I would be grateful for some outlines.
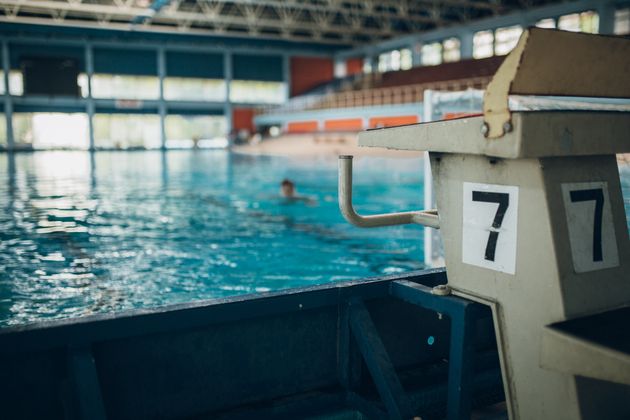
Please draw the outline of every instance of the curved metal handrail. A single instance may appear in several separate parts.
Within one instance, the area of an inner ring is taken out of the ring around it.
[[[352,204],[352,162],[353,156],[339,156],[339,181],[338,185],[339,205],[342,214],[347,221],[356,226],[365,228],[409,224],[418,224],[437,229],[439,229],[439,222],[437,210],[432,210],[392,213],[366,216],[362,216],[356,213]]]

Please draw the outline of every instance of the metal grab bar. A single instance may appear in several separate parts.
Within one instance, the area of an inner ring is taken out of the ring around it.
[[[353,225],[366,228],[407,224],[418,224],[437,229],[439,229],[439,222],[437,210],[433,210],[393,213],[365,216],[358,215],[352,206],[352,162],[353,156],[339,156],[339,176],[338,187],[339,205],[341,212],[346,220]]]

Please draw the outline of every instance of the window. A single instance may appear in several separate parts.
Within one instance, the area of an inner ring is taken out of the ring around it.
[[[630,34],[630,8],[626,8],[624,9],[620,9],[615,11],[614,29],[614,34],[619,35],[626,35]]]
[[[391,60],[391,52],[386,52],[388,53],[383,53],[379,55],[378,62],[378,70],[381,74],[382,73],[389,71],[392,69]]]
[[[94,98],[115,99],[131,99],[138,100],[159,98],[159,80],[157,76],[118,75],[110,74],[97,74],[92,75],[92,95]],[[79,75],[78,82],[81,90],[81,94],[83,98],[88,97],[87,74],[83,73]]]
[[[164,81],[164,97],[168,100],[214,101],[221,102],[226,100],[226,84],[224,80],[218,79],[184,78],[167,77]]]
[[[561,16],[558,20],[558,28],[563,30],[575,32],[598,33],[599,17],[597,13],[592,11],[584,11],[586,12],[572,14]]]
[[[401,49],[400,52],[400,69],[403,70],[407,70],[413,67],[413,62],[412,53],[411,49]]]
[[[442,44],[438,42],[434,43],[422,45],[421,53],[421,57],[422,65],[437,65],[442,63]]]
[[[492,31],[488,30],[486,31],[481,31],[474,34],[473,41],[473,57],[478,59],[483,58],[491,57],[494,51],[493,47],[494,43],[494,36]]]
[[[442,42],[443,58],[443,62],[453,62],[461,60],[461,44],[458,38],[453,37],[446,39]]]
[[[0,115],[0,149],[2,149],[6,148],[7,144],[6,122],[6,116],[3,112]]]
[[[9,91],[11,95],[16,96],[23,96],[23,75],[21,71],[17,70],[11,70],[9,73]],[[1,69],[0,72],[0,95],[5,95],[4,73]]]
[[[87,115],[83,113],[38,112],[36,113],[15,113],[13,116],[13,126],[15,142],[17,147],[31,146],[35,149],[88,149],[89,144],[88,137],[88,122]]]
[[[247,80],[233,80],[230,85],[230,101],[235,103],[280,104],[285,102],[287,87],[285,83],[281,82],[249,81]]]
[[[140,148],[153,149],[161,147],[161,136],[160,119],[158,115],[144,114],[96,114],[94,117],[94,129],[95,147],[107,149],[127,149]]]
[[[543,28],[555,29],[556,28],[556,24],[555,19],[551,18],[547,18],[541,20],[536,23],[536,27]]]
[[[227,142],[226,136],[227,128],[226,119],[222,116],[180,115],[168,115],[165,122],[166,128],[167,142],[166,147],[170,148],[215,147],[227,147]]]
[[[516,45],[522,32],[522,28],[519,26],[511,26],[513,27],[498,28],[495,32],[495,44],[494,51],[496,55],[504,55],[509,53]]]

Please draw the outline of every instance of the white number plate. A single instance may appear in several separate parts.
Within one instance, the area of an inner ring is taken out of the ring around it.
[[[517,186],[509,186],[463,182],[463,223],[462,246],[462,259],[464,263],[510,274],[515,274],[516,263],[518,198],[519,190]]]
[[[586,183],[566,183],[561,185],[569,233],[569,239],[572,255],[574,269],[576,273],[581,273],[619,266],[619,258],[607,184],[606,182],[588,182]]]

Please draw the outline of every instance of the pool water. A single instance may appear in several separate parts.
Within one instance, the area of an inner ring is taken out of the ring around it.
[[[414,226],[367,229],[354,228],[341,218],[337,204],[337,159],[262,157],[242,156],[223,151],[149,151],[145,152],[40,152],[13,156],[0,155],[0,325],[26,324],[46,319],[63,318],[142,307],[154,307],[167,304],[397,273],[423,268],[422,227]],[[422,158],[361,158],[355,160],[355,208],[365,214],[423,208]],[[304,200],[288,201],[279,196],[279,184],[285,177],[294,181]],[[621,166],[626,210],[630,212],[630,166]]]
[[[366,230],[353,227],[341,218],[337,203],[337,159],[290,159],[278,157],[251,157],[219,151],[134,152],[44,152],[0,157],[0,325],[28,323],[43,319],[71,317],[196,300],[367,277],[422,268],[422,228],[413,226]],[[419,209],[423,201],[421,158],[395,159],[357,158],[355,184],[357,210],[367,213]],[[285,177],[294,181],[305,200],[289,201],[279,196],[279,184]]]

